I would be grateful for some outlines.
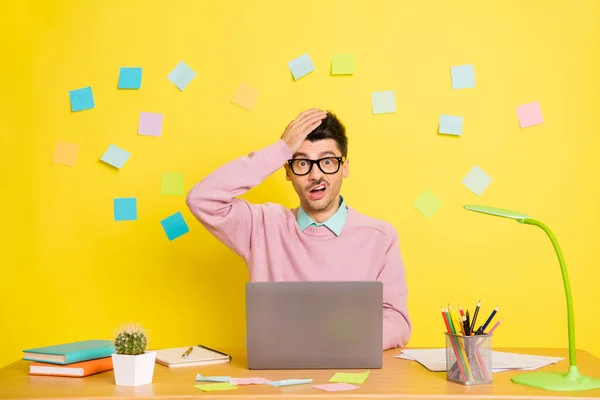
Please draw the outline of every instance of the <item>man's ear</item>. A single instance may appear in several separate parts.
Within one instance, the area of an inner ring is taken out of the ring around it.
[[[290,174],[291,172],[288,165],[287,164],[285,165],[284,166],[286,173],[286,179],[287,181],[291,181],[291,177]]]
[[[344,178],[347,178],[349,175],[349,160],[345,160],[345,161],[342,167],[342,173]]]

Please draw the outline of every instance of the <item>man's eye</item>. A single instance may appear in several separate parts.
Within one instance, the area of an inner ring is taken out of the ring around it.
[[[303,167],[306,166],[307,166],[308,163],[305,161],[300,161],[298,162],[299,166]]]
[[[332,164],[332,160],[330,159],[326,159],[325,161],[324,159],[325,165],[330,165]]]

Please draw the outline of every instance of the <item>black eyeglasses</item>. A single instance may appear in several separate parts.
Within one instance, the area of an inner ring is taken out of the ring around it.
[[[342,163],[343,163],[346,157],[328,157],[316,160],[304,159],[292,159],[287,161],[293,173],[298,176],[302,176],[307,175],[311,171],[314,164],[317,164],[319,168],[323,173],[328,174],[334,174],[338,172]]]

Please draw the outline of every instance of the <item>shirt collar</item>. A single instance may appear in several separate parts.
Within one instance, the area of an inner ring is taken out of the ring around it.
[[[345,224],[347,217],[347,208],[344,200],[342,196],[340,196],[340,205],[337,211],[327,220],[322,223],[318,223],[312,220],[312,218],[305,212],[301,206],[298,208],[297,217],[297,221],[301,230],[304,231],[307,227],[311,226],[325,226],[333,232],[337,236],[339,236]]]

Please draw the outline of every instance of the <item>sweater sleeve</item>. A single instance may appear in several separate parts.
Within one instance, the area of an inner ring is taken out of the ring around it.
[[[244,200],[236,198],[259,184],[270,175],[283,166],[292,155],[286,143],[281,140],[265,148],[234,160],[218,168],[199,182],[189,191],[186,201],[191,212],[211,233],[232,250],[247,260],[249,254],[253,230],[253,226],[261,225],[261,221],[256,221],[263,216],[257,209],[259,205],[253,205]]]
[[[383,350],[399,347],[405,347],[410,339],[412,332],[412,326],[408,311],[407,300],[408,293],[403,262],[400,251],[398,236],[394,228],[393,239],[386,252],[382,268],[377,279],[383,282]]]

